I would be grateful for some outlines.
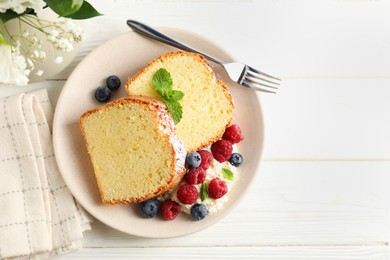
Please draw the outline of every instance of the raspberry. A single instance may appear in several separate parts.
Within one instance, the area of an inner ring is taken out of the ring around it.
[[[221,163],[226,161],[231,157],[232,153],[232,144],[230,141],[226,140],[218,140],[218,141],[212,144],[211,149],[213,155],[216,160]]]
[[[224,135],[223,133],[222,139],[230,141],[233,144],[238,143],[243,140],[244,140],[244,136],[242,135],[241,130],[239,126],[235,124],[233,124],[226,129]]]
[[[176,218],[181,209],[179,204],[171,200],[167,200],[162,203],[161,208],[162,215],[165,219],[170,220],[172,220]]]
[[[196,167],[198,168],[190,168],[188,172],[186,173],[184,177],[186,182],[189,184],[193,185],[202,183],[205,179],[206,177],[206,173],[204,169],[200,167]]]
[[[216,199],[223,197],[228,191],[228,188],[225,182],[218,178],[214,178],[209,184],[208,188],[209,196],[210,197]]]
[[[199,167],[204,168],[202,169],[207,170],[213,159],[213,157],[212,153],[206,150],[201,150],[197,152],[200,154],[202,161],[201,159],[201,163]]]
[[[191,204],[195,203],[199,196],[198,190],[197,190],[195,186],[188,184],[184,184],[178,189],[177,193],[177,197],[181,203],[186,204]]]

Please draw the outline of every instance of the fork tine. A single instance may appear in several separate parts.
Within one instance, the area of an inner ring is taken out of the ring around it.
[[[280,81],[282,80],[280,79],[275,77],[260,71],[253,68],[249,66],[246,67],[251,71],[264,76]]]
[[[250,77],[251,78],[260,80],[266,82],[277,85],[280,85],[280,82],[277,82],[266,79],[255,75],[255,74],[248,72],[246,73],[246,77]]]
[[[251,85],[245,82],[243,82],[240,84],[247,88],[253,89],[264,92],[269,93],[276,94],[276,92],[271,90],[269,90],[264,88]]]
[[[265,87],[274,89],[278,89],[278,87],[276,86],[271,85],[260,82],[247,77],[242,81],[247,81],[249,83],[256,84],[254,85],[259,85]]]

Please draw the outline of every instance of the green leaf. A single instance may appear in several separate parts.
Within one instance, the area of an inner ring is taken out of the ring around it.
[[[162,100],[166,105],[168,109],[172,116],[174,123],[177,124],[181,121],[182,115],[183,114],[182,107],[178,101],[166,99],[167,98],[162,98]]]
[[[50,9],[51,9],[60,16],[66,17],[67,16],[75,13],[79,11],[83,4],[84,0],[45,0],[46,3]]]
[[[156,91],[160,96],[162,100],[166,105],[168,109],[171,114],[175,124],[179,123],[182,117],[183,111],[181,104],[178,102],[184,97],[184,93],[180,91],[172,89],[173,83],[172,77],[168,71],[164,68],[160,68],[160,69],[156,71],[152,78],[152,83]]]
[[[184,93],[181,91],[176,90],[172,90],[168,95],[170,97],[167,97],[171,100],[179,101],[184,97]]]
[[[3,24],[10,20],[18,17],[24,14],[25,13],[19,14],[9,9],[4,13],[0,13],[0,20],[2,24],[3,22]]]
[[[226,168],[222,168],[222,172],[225,179],[232,181],[234,180],[234,176],[233,172]]]
[[[201,201],[203,201],[208,198],[208,186],[204,181],[201,185],[200,190],[200,195]]]
[[[9,43],[4,39],[3,34],[0,30],[0,45],[9,45]]]
[[[65,17],[78,20],[86,19],[98,16],[99,16],[103,15],[97,11],[91,4],[86,1],[83,1],[83,3],[81,7],[76,12],[69,15],[63,16]]]
[[[166,69],[162,68],[158,69],[153,76],[152,81],[155,88],[157,92],[160,96],[166,97],[170,91],[172,91],[173,80],[172,79],[170,74]]]

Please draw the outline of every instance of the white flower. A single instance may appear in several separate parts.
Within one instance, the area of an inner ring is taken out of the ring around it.
[[[56,57],[57,58],[53,61],[58,64],[59,64],[63,62],[63,57],[61,56],[60,56]]]
[[[43,0],[0,0],[0,13],[4,13],[8,10],[6,9],[11,9],[17,13],[20,14],[26,11],[27,7],[32,9],[37,13],[41,12],[46,4]]]
[[[70,19],[66,19],[65,26],[64,25],[65,30],[70,31],[72,31],[76,26],[74,22]]]
[[[37,36],[35,35],[31,37],[30,40],[31,44],[35,45],[36,44],[40,41],[39,40]]]
[[[27,63],[30,68],[34,68],[34,62],[29,58],[27,58]]]
[[[70,42],[69,39],[65,38],[62,38],[58,40],[54,43],[57,48],[58,49],[65,52],[69,52],[69,51],[73,50],[74,47],[73,46]]]
[[[54,29],[49,33],[54,37],[58,37],[59,35],[59,31],[55,29]]]
[[[27,66],[25,57],[21,55],[13,55],[11,48],[9,44],[5,42],[2,35],[0,33],[0,57],[2,57],[0,60],[0,83],[7,84],[15,84],[20,86],[28,84],[28,75],[30,71],[26,69]]]
[[[73,33],[75,37],[82,37],[83,35],[83,31],[82,27],[78,26],[75,26],[71,31],[71,33]]]
[[[19,85],[26,85],[28,82],[28,77],[32,71],[40,77],[44,72],[41,70],[35,70],[36,63],[47,59],[45,51],[42,48],[42,39],[32,32],[28,30],[23,30],[13,35],[8,35],[10,40],[10,44],[5,41],[1,32],[0,33],[0,83]],[[20,17],[19,23],[25,23],[36,28],[43,33],[49,43],[53,46],[55,50],[61,53],[72,51],[76,43],[80,42],[83,38],[83,29],[71,20],[66,18],[60,17],[54,21],[41,18],[38,16],[29,16],[30,20],[26,21]],[[45,4],[43,0],[0,0],[0,15],[7,10],[12,10],[18,13],[23,13],[26,8],[32,8],[38,14]],[[62,63],[64,59],[60,54],[53,61],[58,64]]]
[[[24,30],[23,34],[22,32],[22,37],[27,38],[29,36],[29,32],[26,30]]]
[[[39,59],[43,61],[46,59],[46,52],[41,50],[39,52]]]
[[[15,48],[18,49],[20,49],[21,45],[21,44],[20,40],[16,40],[16,44]]]
[[[35,74],[38,76],[42,76],[44,72],[42,70],[38,70]]]
[[[38,50],[34,50],[33,53],[33,57],[35,58],[39,58],[39,54]]]

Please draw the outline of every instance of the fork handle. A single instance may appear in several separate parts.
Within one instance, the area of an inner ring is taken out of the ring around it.
[[[133,30],[135,32],[145,36],[164,43],[177,48],[187,51],[200,54],[204,56],[205,58],[214,62],[218,64],[223,65],[223,62],[222,62],[215,58],[190,47],[173,39],[154,29],[144,24],[134,20],[133,20],[128,19],[127,22],[128,26],[130,26]]]

